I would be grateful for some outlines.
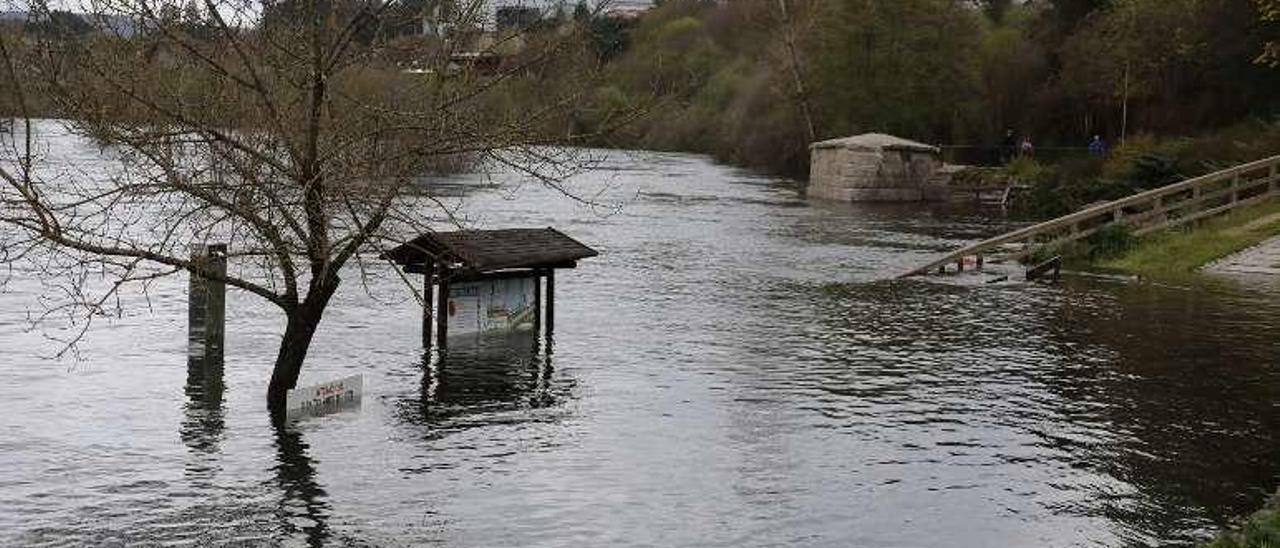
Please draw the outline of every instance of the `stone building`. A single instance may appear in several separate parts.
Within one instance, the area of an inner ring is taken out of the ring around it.
[[[945,183],[949,176],[940,158],[940,150],[936,147],[884,134],[869,133],[856,136],[819,142],[811,145],[811,166],[808,193],[812,197],[849,202],[900,202],[945,199]]]

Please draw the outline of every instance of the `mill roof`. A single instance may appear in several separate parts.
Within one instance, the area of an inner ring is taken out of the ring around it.
[[[936,154],[940,152],[938,148],[930,145],[890,135],[878,133],[868,133],[859,135],[817,142],[810,145],[811,149],[843,148],[848,149],[879,150],[903,150]]]

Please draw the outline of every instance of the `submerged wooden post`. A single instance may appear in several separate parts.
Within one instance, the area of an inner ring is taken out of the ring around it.
[[[449,297],[448,268],[442,265],[437,269],[438,277],[437,314],[436,324],[437,330],[437,347],[439,351],[444,352],[447,348],[447,342],[449,315]]]
[[[553,333],[554,327],[554,297],[555,275],[554,269],[548,269],[546,275],[546,333],[549,337]]]
[[[225,277],[227,264],[227,245],[223,244],[196,245],[192,252],[193,271],[190,276],[189,287],[189,315],[188,352],[189,362],[199,361],[206,364],[220,363],[223,356],[225,325],[225,282],[199,274],[203,273],[215,277]]]
[[[422,302],[423,309],[422,326],[422,343],[424,351],[429,351],[432,345],[432,330],[434,330],[432,309],[434,305],[433,292],[434,283],[433,278],[433,271],[434,267],[433,263],[427,263],[423,273],[424,279]]]

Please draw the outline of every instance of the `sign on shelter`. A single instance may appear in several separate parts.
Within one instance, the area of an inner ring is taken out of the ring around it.
[[[532,329],[536,312],[535,299],[536,277],[526,277],[464,282],[449,286],[448,315],[449,326],[447,331],[452,335],[472,335],[493,332]]]

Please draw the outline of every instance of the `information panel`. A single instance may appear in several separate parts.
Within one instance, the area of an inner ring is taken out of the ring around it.
[[[449,286],[448,316],[448,332],[451,337],[457,335],[470,335],[530,328],[536,313],[534,299],[537,278],[527,277],[456,283]]]

